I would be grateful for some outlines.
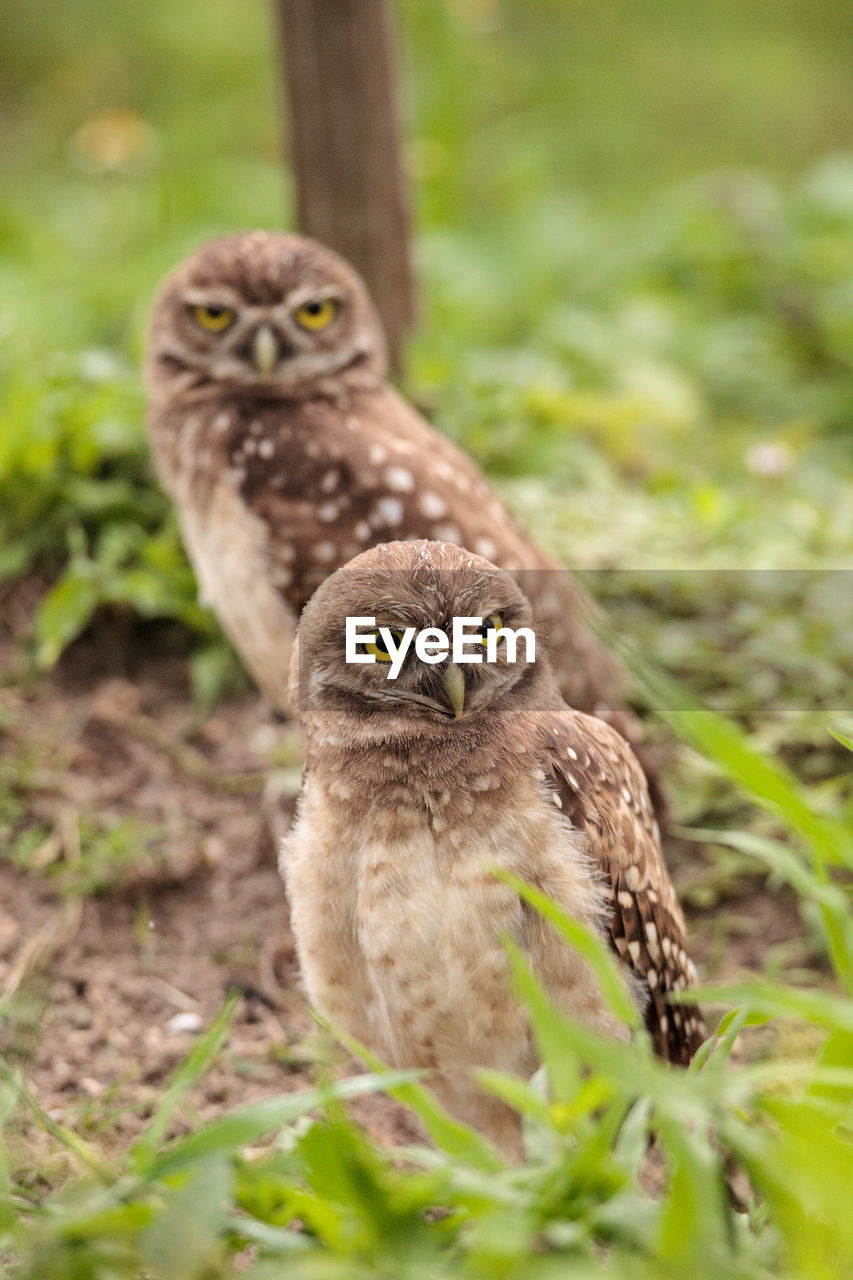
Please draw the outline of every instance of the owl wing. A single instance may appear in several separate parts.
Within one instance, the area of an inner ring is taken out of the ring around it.
[[[299,573],[281,575],[291,600],[301,592],[303,605],[324,577],[367,547],[383,542],[421,538],[456,543],[512,569],[556,569],[556,565],[528,539],[471,460],[432,428],[411,406],[389,388],[375,388],[371,393],[351,396],[346,410],[332,402],[320,400],[259,411],[251,425],[259,434],[247,438],[245,424],[237,422],[228,446],[229,464],[239,478],[241,497],[252,514],[263,524],[273,559],[285,548],[288,561]]]
[[[543,744],[546,779],[555,803],[574,827],[586,835],[590,854],[600,870],[610,901],[609,935],[612,946],[649,994],[644,1016],[658,1054],[668,1061],[687,1065],[704,1038],[704,1026],[696,1009],[668,1003],[667,994],[695,983],[697,976],[685,948],[685,921],[662,855],[658,825],[653,815],[646,782],[638,762],[622,737],[604,722],[565,707],[545,714]]]
[[[322,400],[257,410],[252,424],[236,419],[226,443],[229,464],[240,479],[241,498],[264,531],[271,580],[297,612],[328,574],[374,543],[421,538],[457,543],[514,573],[531,602],[541,634],[550,648],[560,684],[567,701],[605,718],[641,750],[642,728],[621,701],[622,672],[585,622],[591,606],[584,589],[525,533],[501,502],[473,461],[435,430],[390,387],[352,395],[346,408]]]

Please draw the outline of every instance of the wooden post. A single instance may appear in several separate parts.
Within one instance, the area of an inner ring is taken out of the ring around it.
[[[296,180],[299,230],[324,242],[350,260],[366,279],[386,328],[392,368],[399,371],[403,338],[415,321],[415,289],[410,250],[408,202],[401,153],[401,135],[394,69],[394,42],[389,0],[275,0],[284,59],[286,96],[289,112],[290,157]]]

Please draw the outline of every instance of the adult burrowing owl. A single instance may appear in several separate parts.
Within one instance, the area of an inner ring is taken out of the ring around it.
[[[620,673],[582,618],[585,593],[516,524],[472,462],[436,432],[386,382],[385,340],[363,281],[341,258],[317,243],[296,235],[256,231],[208,243],[178,267],[164,284],[154,307],[146,371],[150,402],[149,425],[161,479],[176,503],[185,541],[206,601],[212,606],[252,675],[273,703],[285,707],[288,660],[298,612],[325,576],[367,547],[391,539],[431,538],[463,545],[506,569],[527,571],[522,581],[552,652],[561,689],[572,706],[604,716],[635,744],[640,738],[636,720],[619,703]]]
[[[667,1004],[666,995],[695,979],[685,948],[684,920],[664,863],[643,773],[623,738],[604,722],[566,707],[543,653],[530,662],[521,643],[513,663],[501,640],[496,662],[462,667],[445,657],[430,664],[409,652],[396,679],[387,679],[389,642],[379,634],[365,652],[374,664],[345,662],[345,618],[371,619],[396,634],[408,627],[450,630],[452,617],[485,618],[484,628],[532,626],[531,607],[510,575],[454,545],[422,541],[380,545],[355,558],[323,583],[304,610],[294,651],[291,701],[297,706],[306,741],[306,773],[295,825],[281,854],[302,970],[311,1002],[395,1065],[431,1068],[431,1082],[449,1109],[482,1128],[508,1151],[515,1145],[509,1112],[473,1087],[469,1069],[476,1065],[529,1075],[538,1063],[524,1012],[510,995],[501,934],[515,937],[557,1004],[600,1029],[617,1031],[587,964],[488,869],[496,863],[544,890],[574,917],[608,937],[624,963],[627,985],[642,1008],[659,1054],[685,1064],[701,1041],[701,1022],[691,1009]]]

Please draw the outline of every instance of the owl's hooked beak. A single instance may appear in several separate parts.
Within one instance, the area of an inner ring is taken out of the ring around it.
[[[257,369],[263,376],[267,376],[273,371],[280,357],[280,351],[278,341],[271,327],[267,325],[262,325],[257,330],[252,341],[252,358]]]
[[[443,690],[449,701],[456,719],[460,718],[463,713],[465,697],[465,684],[463,672],[456,663],[450,662],[444,670],[441,682]]]

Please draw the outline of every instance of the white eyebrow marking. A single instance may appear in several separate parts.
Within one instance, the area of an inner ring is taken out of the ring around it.
[[[301,285],[284,295],[284,303],[291,312],[307,301],[333,301],[340,305],[344,299],[344,295],[339,287],[332,282]]]
[[[186,305],[195,306],[201,305],[210,306],[219,306],[236,309],[244,306],[244,300],[238,292],[225,285],[218,284],[209,288],[195,287],[191,286],[184,290],[181,295],[182,299]]]

